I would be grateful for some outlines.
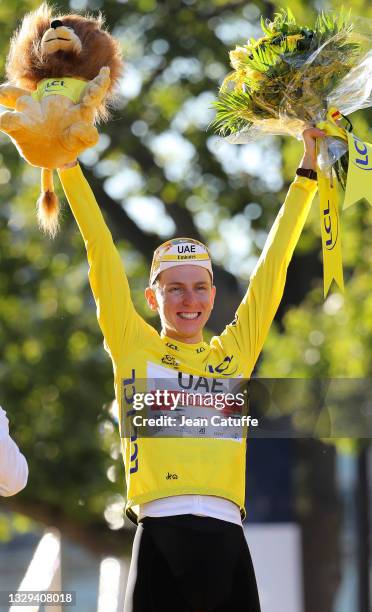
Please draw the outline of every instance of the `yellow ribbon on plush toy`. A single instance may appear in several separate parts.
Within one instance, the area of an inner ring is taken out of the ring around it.
[[[335,173],[332,167],[325,172],[317,167],[318,179],[323,257],[324,281],[324,296],[326,296],[333,280],[337,283],[340,289],[344,290],[341,243],[341,233],[339,203],[339,197]],[[347,208],[362,198],[366,198],[372,206],[372,175],[367,173],[372,170],[372,145],[363,141],[337,124],[342,115],[336,108],[329,108],[326,120],[318,123],[317,127],[321,129],[329,136],[335,136],[348,142],[349,162],[344,203],[343,208]]]

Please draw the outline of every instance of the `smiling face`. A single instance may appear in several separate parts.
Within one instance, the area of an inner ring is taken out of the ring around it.
[[[202,331],[208,320],[213,307],[216,289],[212,284],[210,274],[206,269],[199,266],[185,264],[166,269],[160,273],[155,284],[152,288],[148,287],[145,293],[148,304],[151,309],[158,312],[161,320],[162,331],[166,336],[185,343],[197,343],[202,341]]]

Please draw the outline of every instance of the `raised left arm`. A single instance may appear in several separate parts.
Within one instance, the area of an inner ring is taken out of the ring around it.
[[[298,175],[291,185],[284,203],[279,212],[267,238],[265,245],[251,278],[247,292],[238,309],[233,323],[227,326],[222,334],[213,340],[223,346],[224,353],[239,353],[241,361],[244,365],[244,376],[249,377],[252,371],[260,353],[283,294],[288,266],[309,212],[317,187],[316,180],[299,176]],[[325,134],[316,128],[312,128],[303,133],[304,147],[304,154],[300,167],[310,170],[315,170],[316,164],[316,138]]]

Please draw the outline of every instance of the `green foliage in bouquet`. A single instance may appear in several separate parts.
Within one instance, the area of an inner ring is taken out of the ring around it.
[[[267,132],[274,133],[281,123],[283,132],[294,133],[300,131],[300,125],[312,123],[320,119],[327,107],[326,98],[335,88],[343,77],[347,75],[354,63],[360,48],[358,37],[354,35],[350,15],[342,10],[338,15],[320,13],[313,28],[298,25],[290,9],[282,9],[272,21],[261,19],[261,24],[264,36],[258,40],[250,39],[246,45],[240,46],[230,52],[230,60],[234,71],[225,78],[220,91],[218,101],[214,104],[218,112],[211,126],[223,136],[229,136],[248,129],[254,124],[268,122]]]

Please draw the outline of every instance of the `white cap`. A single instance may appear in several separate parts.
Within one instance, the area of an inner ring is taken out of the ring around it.
[[[211,277],[213,283],[213,274],[210,254],[206,246],[198,240],[183,237],[169,240],[161,245],[155,250],[150,273],[150,286],[154,283],[159,273],[166,269],[185,264],[199,266],[207,269]]]

